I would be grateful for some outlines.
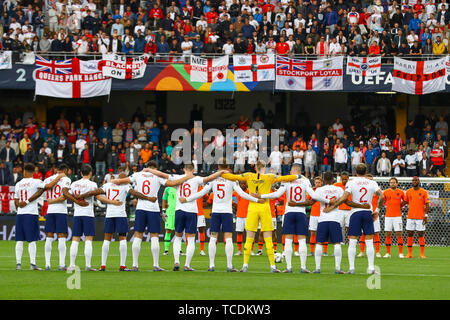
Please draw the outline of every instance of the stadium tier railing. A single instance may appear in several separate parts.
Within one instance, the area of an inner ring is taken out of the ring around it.
[[[190,55],[208,58],[212,58],[226,55],[224,54],[179,54],[157,53],[149,56],[148,64],[171,63],[190,63]],[[91,53],[81,54],[73,52],[38,52],[33,53],[50,60],[65,60],[77,57],[83,60],[102,60],[102,53]],[[444,57],[447,55],[406,55],[400,57],[409,60],[431,60]],[[19,63],[17,64],[27,63],[23,61],[35,61],[29,57],[31,53],[25,53],[13,52],[13,63]],[[287,57],[305,60],[314,60],[328,58],[333,56],[303,55],[290,55]],[[390,56],[386,57],[381,57],[382,64],[392,65],[393,63],[394,56]],[[141,55],[144,53],[134,53],[130,54],[116,53],[119,55],[124,55],[128,57],[136,57]],[[233,55],[229,55],[231,65]],[[346,55],[344,55],[344,65],[346,62]],[[373,56],[364,56],[369,57]]]

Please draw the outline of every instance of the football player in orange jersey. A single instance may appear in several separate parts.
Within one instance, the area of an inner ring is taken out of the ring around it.
[[[399,258],[404,258],[403,251],[402,224],[402,217],[401,208],[407,203],[405,200],[405,192],[398,188],[398,182],[397,178],[393,177],[389,180],[390,188],[384,191],[384,196],[386,209],[385,218],[385,223],[386,241],[385,239],[386,249],[387,253],[385,254],[384,258],[391,258],[391,249],[392,239],[391,237],[392,231],[395,231],[397,237],[397,241],[399,248]]]
[[[406,201],[409,205],[406,228],[408,235],[407,241],[408,251],[406,258],[412,258],[412,252],[414,240],[414,231],[417,231],[419,237],[420,253],[420,259],[425,259],[426,258],[424,254],[425,240],[424,234],[426,223],[428,222],[429,204],[429,199],[428,192],[424,189],[420,187],[420,177],[414,176],[412,180],[412,187],[406,191]]]
[[[307,256],[314,256],[316,241],[316,233],[318,224],[318,220],[320,216],[320,202],[315,202],[311,207],[309,222],[310,242],[310,252]],[[315,190],[323,185],[323,182],[322,177],[318,176],[314,178],[314,181],[315,187],[312,189]],[[323,251],[323,256],[327,256],[327,251],[328,243],[324,244]],[[308,200],[312,200],[311,199],[308,195]]]
[[[236,233],[236,240],[238,248],[238,252],[234,255],[243,255],[242,250],[243,236],[244,232],[247,213],[248,209],[249,201],[240,197],[239,195],[236,195],[237,202],[236,221],[235,229]],[[248,189],[246,181],[240,181],[239,183],[242,190],[248,193]]]

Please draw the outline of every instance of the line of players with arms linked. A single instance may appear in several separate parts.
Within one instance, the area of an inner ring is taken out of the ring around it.
[[[321,258],[329,244],[334,245],[335,273],[341,274],[343,227],[347,228],[349,244],[348,249],[349,274],[355,273],[355,262],[357,242],[360,237],[361,257],[365,248],[368,261],[367,273],[375,274],[374,257],[381,257],[379,234],[380,230],[379,213],[381,207],[385,206],[386,258],[390,258],[392,231],[396,233],[400,259],[404,258],[403,249],[401,208],[409,204],[406,228],[408,234],[406,258],[412,258],[413,236],[417,230],[420,247],[420,258],[425,258],[424,253],[425,242],[424,233],[429,211],[429,200],[427,191],[421,188],[419,177],[413,177],[412,188],[405,192],[398,188],[397,178],[390,178],[390,188],[383,192],[371,176],[366,174],[366,164],[359,164],[356,169],[357,177],[349,181],[348,174],[341,174],[341,182],[335,183],[332,173],[325,173],[323,179],[316,176],[314,189],[309,180],[302,176],[300,166],[293,164],[290,175],[280,176],[265,174],[266,164],[259,160],[254,168],[256,172],[239,175],[231,174],[228,165],[223,162],[218,165],[218,171],[206,177],[193,176],[193,165],[186,163],[183,175],[169,175],[157,170],[154,163],[129,177],[123,174],[100,187],[92,180],[92,168],[85,164],[81,169],[82,178],[72,183],[66,175],[69,168],[64,164],[60,165],[57,173],[44,181],[33,179],[34,165],[26,164],[24,168],[24,178],[15,186],[15,202],[18,209],[16,223],[16,269],[22,270],[23,241],[28,242],[31,270],[41,270],[36,264],[36,245],[40,232],[37,199],[45,193],[48,204],[45,226],[46,237],[45,248],[45,270],[51,270],[52,243],[57,235],[59,256],[59,270],[75,269],[79,243],[84,235],[85,271],[97,271],[91,266],[92,246],[95,229],[93,203],[95,198],[107,204],[100,270],[105,272],[110,243],[115,232],[119,235],[120,271],[138,271],[140,249],[145,229],[150,233],[153,262],[153,271],[165,271],[159,265],[160,246],[159,241],[161,218],[165,221],[165,255],[167,255],[171,239],[171,232],[176,231],[173,241],[174,271],[179,271],[182,239],[184,233],[187,241],[184,271],[194,271],[191,264],[195,249],[195,237],[198,228],[204,232],[205,220],[197,216],[198,211],[197,200],[209,194],[212,205],[208,252],[210,261],[208,271],[215,271],[215,258],[218,234],[223,231],[228,272],[237,272],[233,265],[233,197],[237,198],[238,214],[236,225],[238,251],[235,255],[243,255],[243,265],[240,271],[247,273],[256,233],[260,229],[260,252],[264,240],[270,265],[270,272],[292,273],[293,244],[297,241],[295,251],[300,257],[300,273],[311,273],[306,267],[307,255],[306,239],[309,231],[311,251],[315,258],[316,269],[312,272],[320,274]],[[276,267],[274,246],[276,221],[273,217],[273,199],[283,199],[285,205],[282,225],[283,241],[283,255],[286,261],[286,269],[282,272]],[[128,193],[137,198],[132,249],[133,264],[131,269],[126,268],[128,221],[125,206]],[[74,214],[70,252],[70,265],[66,267],[66,243],[68,231],[67,200],[74,202]],[[157,196],[161,185],[166,187],[163,198],[163,213],[160,212]],[[309,224],[306,214],[306,206],[312,206]],[[278,190],[273,190],[273,185],[278,182],[283,183]],[[244,225],[246,232],[246,239],[242,253]]]

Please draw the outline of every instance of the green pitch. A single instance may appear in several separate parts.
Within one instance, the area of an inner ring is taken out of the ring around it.
[[[168,256],[162,256],[163,244],[161,243],[160,266],[169,271],[156,273],[151,271],[152,263],[149,243],[142,243],[139,272],[118,272],[119,264],[118,242],[112,242],[106,272],[84,272],[84,243],[79,245],[77,264],[81,269],[79,290],[67,288],[67,280],[72,274],[57,271],[58,257],[57,242],[53,243],[52,263],[53,271],[29,271],[29,262],[27,244],[24,245],[22,264],[23,271],[15,271],[15,241],[0,241],[0,299],[151,299],[168,299],[172,300],[199,299],[353,299],[450,299],[450,247],[426,247],[426,260],[419,260],[419,247],[414,247],[414,259],[398,259],[396,246],[392,248],[393,257],[389,259],[376,258],[375,264],[381,268],[380,283],[381,289],[367,289],[368,275],[364,274],[367,264],[367,258],[356,258],[356,275],[334,275],[334,266],[333,247],[328,247],[330,256],[322,258],[321,274],[299,274],[300,262],[299,257],[293,257],[294,274],[270,274],[267,256],[251,256],[248,273],[226,273],[226,261],[223,243],[217,245],[216,272],[207,272],[209,261],[208,256],[199,256],[198,243],[192,266],[196,272],[172,272],[173,262],[172,250]],[[100,267],[102,242],[94,242],[92,265],[96,268]],[[44,242],[38,242],[37,265],[44,268]],[[345,246],[343,251],[342,268],[345,272],[348,268],[347,251]],[[132,267],[131,243],[128,243],[127,267]],[[241,269],[243,257],[239,256],[233,259],[235,267]],[[308,257],[307,267],[311,272],[314,268],[314,257]],[[285,269],[285,262],[277,264],[280,270]],[[70,242],[67,242],[67,254],[69,254]],[[381,252],[384,256],[385,250],[382,246]],[[181,256],[181,266],[185,258]],[[372,285],[376,285],[376,281],[371,281]]]

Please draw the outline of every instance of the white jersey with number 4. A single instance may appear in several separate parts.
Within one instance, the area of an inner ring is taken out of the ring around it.
[[[45,191],[45,196],[47,200],[56,199],[63,195],[63,189],[65,188],[69,189],[71,182],[70,178],[66,177],[62,177],[55,186],[51,189]],[[68,213],[67,208],[67,201],[65,200],[59,203],[49,204],[48,207],[47,213],[53,213],[66,214]],[[44,180],[44,185],[51,183],[59,175],[55,174]]]
[[[15,199],[17,199],[21,202],[26,201],[36,193],[39,189],[43,189],[45,185],[43,181],[39,179],[29,178],[24,178],[15,185]],[[33,201],[28,204],[22,208],[18,207],[17,211],[17,215],[22,214],[28,214],[39,215],[38,206],[37,201]]]
[[[167,180],[159,177],[149,172],[137,172],[130,177],[130,181],[134,184],[134,190],[145,195],[149,197],[158,197],[158,192],[161,186],[165,186]],[[139,199],[135,210],[141,210],[153,212],[159,212],[160,210],[158,200],[155,201],[155,202]]]
[[[181,210],[187,212],[194,213],[198,213],[198,209],[196,201],[191,202],[181,203],[179,200],[180,197],[188,198],[193,194],[197,192],[200,185],[204,185],[203,184],[204,177],[195,176],[181,184],[176,187],[177,200],[176,203],[176,210]],[[177,180],[186,176],[184,175],[171,175],[168,180]]]
[[[345,191],[341,188],[333,185],[326,185],[321,187],[320,187],[315,190],[317,198],[318,197],[324,198],[328,200],[335,199],[337,200],[341,198]],[[340,223],[342,220],[342,215],[338,208],[334,208],[331,212],[326,213],[322,211],[327,207],[327,204],[321,201],[320,204],[320,216],[318,220],[319,224],[321,222],[331,221]]]
[[[292,207],[288,205],[290,201],[294,202],[299,203],[307,201],[306,193],[307,195],[308,193],[310,197],[316,200],[316,193],[312,188],[311,184],[309,180],[305,178],[302,178],[288,183],[284,183],[276,192],[260,196],[264,199],[273,199],[279,198],[282,194],[286,192],[286,201],[285,214],[291,212],[297,212],[306,213],[306,207],[302,206],[298,206]],[[324,201],[326,199],[320,199]]]
[[[243,191],[237,183],[228,180],[220,177],[207,184],[200,192],[192,194],[190,197],[186,198],[187,202],[193,201],[202,197],[208,193],[212,191],[214,195],[213,203],[212,208],[212,213],[233,213],[232,208],[232,201],[233,191],[235,191],[243,198],[250,201],[256,202],[259,200],[256,198],[251,196]]]
[[[348,182],[345,187],[345,191],[350,193],[352,197],[352,202],[359,204],[370,204],[370,210],[372,210],[372,198],[375,193],[379,190],[381,191],[378,185],[375,181],[362,177],[356,177]],[[352,207],[351,212],[364,210],[365,209],[353,208]]]
[[[97,189],[97,184],[89,179],[81,179],[72,183],[70,187],[70,193],[75,196],[89,192]],[[83,216],[94,217],[94,207],[93,205],[95,197],[91,197],[84,200],[88,203],[88,206],[82,207],[75,203],[74,206],[74,216]]]
[[[128,184],[122,185],[118,185],[111,183],[106,183],[100,188],[105,192],[105,196],[110,200],[117,200],[122,202],[122,205],[119,206],[111,204],[107,204],[106,214],[106,218],[127,217],[125,205],[126,205],[126,200],[128,192],[132,187]]]

